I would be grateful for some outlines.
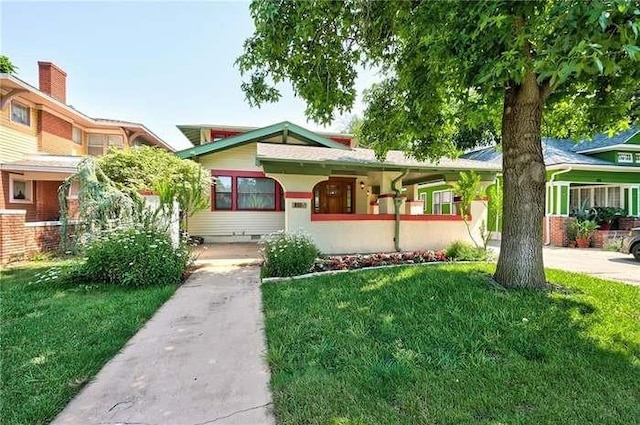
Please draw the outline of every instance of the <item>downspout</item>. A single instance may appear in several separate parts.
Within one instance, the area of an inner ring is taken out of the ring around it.
[[[400,240],[399,242],[400,234],[400,205],[402,200],[401,196],[402,190],[396,187],[396,183],[404,178],[409,172],[408,168],[401,175],[391,181],[391,189],[395,192],[394,203],[395,220],[394,235],[394,246],[396,251],[399,252],[400,250]]]
[[[550,245],[550,232],[551,228],[550,224],[550,220],[546,213],[546,206],[547,202],[545,202],[546,229],[546,238],[545,245]],[[552,190],[552,194],[553,192],[553,183],[556,176],[562,174],[572,171],[572,167],[569,167],[569,168],[562,170],[556,172],[552,174],[550,179],[549,182],[551,186]],[[545,194],[546,195],[546,194],[547,191],[545,187]],[[545,199],[546,201],[546,196]]]

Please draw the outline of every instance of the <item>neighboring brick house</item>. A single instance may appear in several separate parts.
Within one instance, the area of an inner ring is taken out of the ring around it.
[[[0,73],[0,221],[0,259],[7,260],[9,250],[16,255],[19,249],[14,246],[25,246],[14,237],[9,238],[9,228],[15,229],[18,222],[28,223],[27,228],[42,227],[32,223],[45,223],[52,226],[59,219],[58,188],[63,180],[73,173],[83,156],[104,154],[109,148],[123,149],[129,147],[144,145],[157,146],[170,151],[175,150],[141,124],[123,121],[102,119],[89,117],[66,103],[66,73],[51,62],[39,62],[39,89],[12,75]],[[26,246],[35,245],[26,241]],[[9,245],[15,248],[8,250]]]

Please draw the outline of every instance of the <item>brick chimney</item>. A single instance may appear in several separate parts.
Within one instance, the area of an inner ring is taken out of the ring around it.
[[[39,90],[66,104],[66,80],[67,74],[53,63],[40,61],[38,62],[39,70]]]

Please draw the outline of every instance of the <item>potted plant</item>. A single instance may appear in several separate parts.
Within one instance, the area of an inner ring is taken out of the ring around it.
[[[566,229],[566,235],[567,239],[568,247],[573,248],[575,248],[577,233],[577,220],[573,219],[569,219]]]
[[[585,220],[581,221],[576,221],[576,229],[577,233],[576,238],[576,243],[579,248],[588,248],[590,244],[592,237],[599,226],[594,220]]]

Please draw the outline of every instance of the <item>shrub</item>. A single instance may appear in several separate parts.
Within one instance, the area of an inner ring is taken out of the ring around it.
[[[467,261],[482,261],[487,259],[487,252],[482,248],[475,247],[468,243],[460,241],[454,241],[445,249],[446,255],[450,260]]]
[[[175,284],[180,282],[189,262],[189,254],[186,246],[182,245],[177,248],[172,246],[169,236],[164,232],[136,227],[127,229],[117,229],[90,242],[85,252],[86,260],[80,272],[93,281],[128,286],[145,286],[155,284]]]
[[[352,270],[371,267],[408,264],[417,264],[433,262],[442,262],[447,261],[447,257],[444,251],[427,251],[411,251],[399,253],[388,253],[362,254],[338,256],[330,256],[316,259],[311,271],[316,272],[342,270]]]
[[[296,233],[294,234],[281,232],[277,232],[266,236],[261,243],[263,246],[261,250],[264,260],[263,268],[262,272],[264,277],[283,277],[299,275],[309,272],[314,264],[315,259],[319,256],[319,251],[310,238],[310,237],[302,233]]]
[[[603,249],[607,251],[620,252],[622,251],[623,239],[625,238],[618,237],[615,237],[608,239],[604,245]]]

